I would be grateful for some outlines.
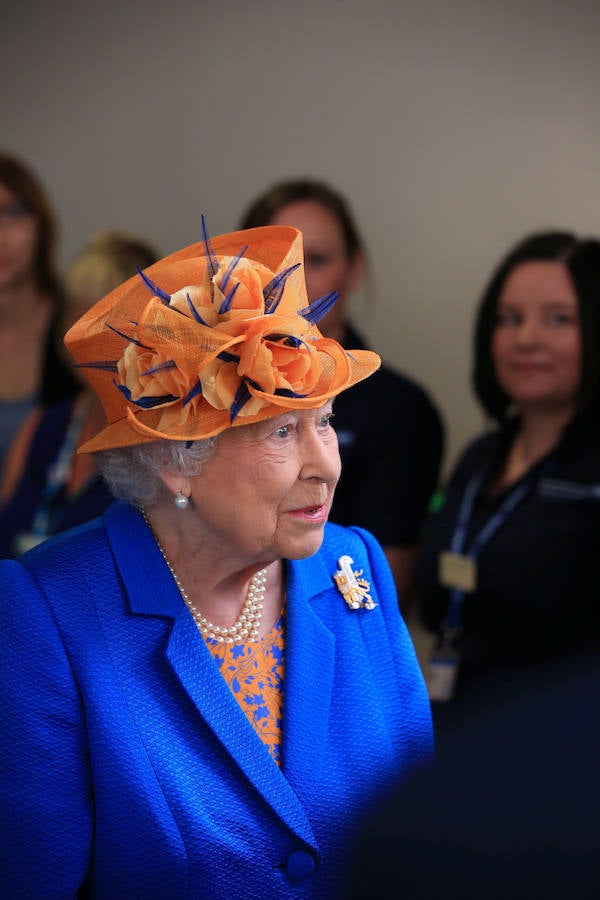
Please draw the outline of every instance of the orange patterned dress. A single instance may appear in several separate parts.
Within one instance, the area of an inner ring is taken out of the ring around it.
[[[280,764],[284,666],[284,642],[285,620],[283,611],[272,629],[262,638],[244,643],[225,644],[209,638],[205,638],[208,648],[230,689],[259,736],[265,744],[276,763]]]

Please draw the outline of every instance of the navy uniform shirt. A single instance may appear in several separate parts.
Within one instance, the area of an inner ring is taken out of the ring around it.
[[[359,525],[371,531],[384,546],[408,547],[417,542],[430,499],[437,486],[443,447],[443,429],[439,414],[423,387],[383,365],[376,373],[339,395],[334,401],[334,425],[337,433],[342,463],[342,473],[335,495],[330,519],[341,525]],[[343,343],[346,348],[364,348],[362,337],[348,328]]]
[[[600,624],[600,429],[593,424],[577,420],[568,427],[555,452],[555,460],[549,472],[545,457],[530,470],[536,483],[482,550],[477,562],[477,586],[475,592],[466,595],[463,605],[463,633],[458,643],[462,658],[459,689],[467,677],[480,678],[485,665],[521,662],[568,646],[574,641],[592,634]],[[466,535],[466,548],[521,479],[498,494],[489,490],[505,459],[515,432],[515,424],[476,439],[465,451],[450,478],[441,510],[426,524],[417,571],[417,589],[423,622],[433,633],[439,629],[447,613],[449,591],[438,582],[439,553],[449,548],[462,498],[472,476],[486,466],[488,473],[477,495]]]

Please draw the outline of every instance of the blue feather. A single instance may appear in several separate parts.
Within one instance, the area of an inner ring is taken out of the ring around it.
[[[175,368],[176,364],[172,359],[166,362],[158,365],[142,373],[141,372],[141,376],[146,376],[154,374],[157,372],[169,370]]]
[[[213,277],[217,274],[219,268],[219,264],[206,228],[205,218],[203,214],[201,216],[201,229],[202,239],[205,249],[205,255],[207,259],[207,266],[210,276]]]
[[[265,312],[270,315],[275,311],[282,297],[286,281],[290,274],[291,274],[300,267],[300,262],[280,272],[267,284],[263,290],[263,295],[265,306]]]
[[[206,322],[201,316],[198,312],[193,303],[188,293],[186,293],[186,298],[189,310],[190,310],[196,322],[204,326],[208,327]]]
[[[245,404],[251,399],[251,395],[245,382],[246,381],[242,381],[237,391],[232,404],[229,410],[230,416],[230,423],[234,423],[233,422]]]
[[[289,389],[280,388],[275,390],[274,394],[281,396],[293,398],[303,398],[309,396],[308,394],[301,394],[293,391]]]
[[[128,401],[143,409],[150,409],[178,399],[178,398],[170,394],[162,396],[141,398],[138,400],[133,400],[132,398],[130,389],[123,385],[118,384],[115,380],[114,385],[121,391]]]
[[[151,292],[158,297],[167,305],[170,303],[171,297],[148,277],[142,270],[138,268],[138,273]]]
[[[233,272],[245,252],[248,248],[248,245],[245,245],[236,256],[230,262],[226,270],[219,286],[221,290],[225,295],[228,283]]]
[[[200,380],[198,379],[197,383],[193,386],[191,390],[187,393],[183,399],[183,406],[187,405],[193,399],[197,396],[202,394],[202,386]]]
[[[230,352],[225,350],[219,353],[217,357],[219,359],[226,362],[233,362],[238,363],[240,358],[239,355]]]
[[[295,347],[293,348],[298,349],[302,346],[307,346],[306,342],[296,337],[290,335],[285,338],[284,343],[288,346]]]
[[[115,373],[119,370],[116,362],[106,361],[96,361],[98,362],[80,363],[74,363],[73,368],[89,368],[107,371]]]
[[[303,340],[295,336],[286,334],[273,333],[265,335],[265,340],[268,340],[272,342],[279,342],[285,345],[298,349],[302,346],[308,347],[308,344]]]
[[[338,291],[333,291],[316,300],[308,306],[300,310],[298,314],[302,316],[312,324],[316,324],[335,304],[339,296]]]
[[[292,335],[274,333],[265,335],[265,340],[272,342],[278,342],[286,346],[292,347],[299,350],[303,345],[307,350],[309,346],[307,342],[302,339]]]
[[[136,339],[115,328],[111,325],[109,323],[105,323],[107,327],[115,333],[129,342],[134,344],[144,349],[150,349]]]
[[[239,282],[233,286],[225,297],[219,309],[219,315],[223,314],[229,311],[231,307],[234,297],[240,285]]]

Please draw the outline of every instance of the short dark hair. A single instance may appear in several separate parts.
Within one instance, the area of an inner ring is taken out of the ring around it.
[[[37,220],[39,229],[35,267],[35,275],[38,289],[47,293],[56,300],[61,292],[56,262],[56,252],[58,236],[58,226],[56,217],[48,196],[37,175],[23,161],[12,155],[0,150],[0,182],[19,199]]]
[[[513,247],[500,263],[490,279],[479,303],[474,330],[474,365],[472,379],[475,394],[486,412],[499,423],[506,419],[511,400],[501,387],[497,379],[491,353],[492,338],[496,326],[498,299],[508,278],[516,267],[527,262],[544,261],[563,262],[568,272],[577,298],[582,344],[581,381],[577,408],[598,418],[600,395],[600,241],[593,239],[582,239],[568,231],[549,231],[531,234]]]
[[[364,244],[348,203],[343,196],[324,182],[307,178],[300,178],[280,182],[273,185],[251,203],[241,218],[240,228],[249,228],[269,225],[276,214],[284,207],[291,203],[302,201],[314,201],[329,210],[335,217],[342,231],[347,256],[351,258],[358,252],[364,252]]]

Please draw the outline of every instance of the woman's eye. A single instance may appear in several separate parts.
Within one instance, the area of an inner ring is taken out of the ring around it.
[[[333,425],[334,413],[330,412],[322,415],[319,423],[321,427],[325,428]]]
[[[305,266],[310,267],[316,268],[324,266],[329,262],[329,259],[326,255],[317,253],[310,253],[305,255]]]
[[[282,438],[286,438],[289,436],[291,427],[290,425],[283,425],[275,429],[274,434],[278,437]]]
[[[555,326],[560,326],[573,323],[575,319],[571,314],[558,312],[549,315],[547,320],[550,325]]]
[[[507,310],[498,312],[496,319],[496,325],[511,325],[518,324],[519,320],[519,316],[516,313]]]

